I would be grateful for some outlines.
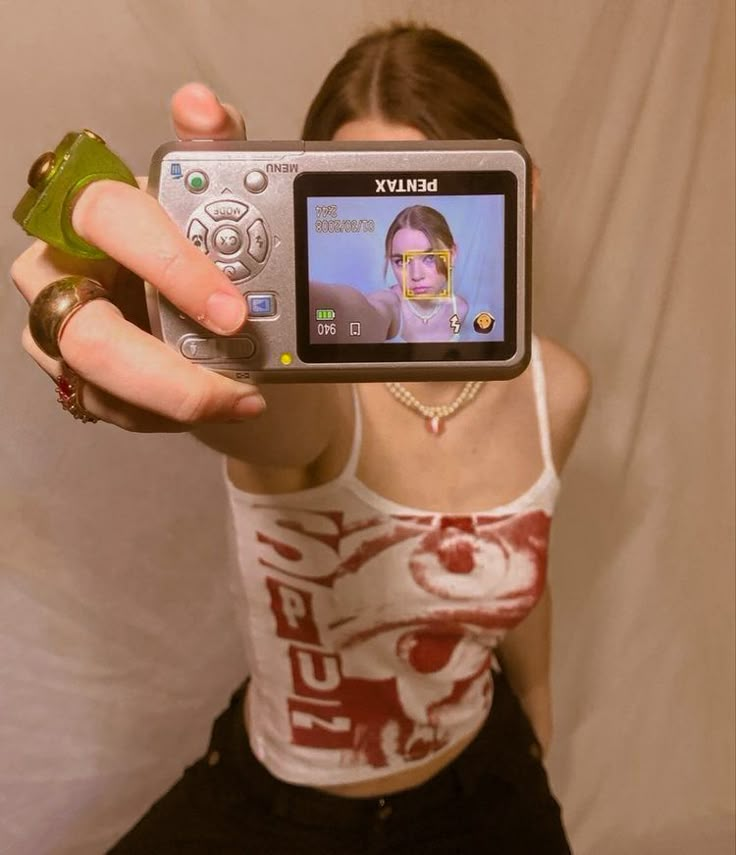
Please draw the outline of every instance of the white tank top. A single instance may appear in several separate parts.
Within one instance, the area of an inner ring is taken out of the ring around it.
[[[549,527],[559,485],[551,455],[544,375],[538,345],[534,339],[531,366],[544,468],[534,485],[510,503],[474,513],[435,512],[404,506],[374,493],[355,476],[361,441],[361,417],[357,393],[353,447],[345,470],[333,481],[308,490],[276,495],[251,494],[237,488],[227,479],[241,569],[233,590],[246,643],[251,679],[249,690],[250,740],[254,754],[278,779],[307,786],[331,786],[370,780],[420,764],[472,733],[486,717],[492,704],[494,649],[507,630],[519,623],[534,606],[544,590]]]

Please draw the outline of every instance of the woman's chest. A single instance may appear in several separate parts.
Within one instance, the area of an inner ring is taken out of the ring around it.
[[[445,420],[441,434],[430,432],[425,418],[396,402],[380,384],[358,388],[353,407],[346,408],[331,432],[332,438],[319,458],[309,465],[294,467],[263,467],[231,460],[230,475],[236,486],[248,492],[272,495],[298,492],[326,485],[346,475],[377,498],[399,506],[436,512],[469,513],[505,506],[526,494],[538,481],[545,470],[534,403],[526,395],[496,396],[485,390],[472,403]]]
[[[465,513],[486,510],[509,504],[527,492],[539,479],[544,468],[539,433],[533,411],[512,401],[504,401],[502,406],[494,406],[491,400],[478,399],[445,420],[440,433],[432,432],[425,417],[372,391],[361,396],[362,429],[356,467],[357,479],[375,493],[397,504],[426,510]]]

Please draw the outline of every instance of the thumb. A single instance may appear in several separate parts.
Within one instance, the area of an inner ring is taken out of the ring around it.
[[[182,140],[201,139],[231,140],[246,139],[245,121],[239,111],[230,105],[221,103],[212,90],[200,83],[190,83],[183,86],[174,93],[171,100],[171,109],[173,124],[177,137]]]

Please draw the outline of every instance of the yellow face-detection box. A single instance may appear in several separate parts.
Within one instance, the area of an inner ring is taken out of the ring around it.
[[[407,251],[402,254],[402,288],[405,298],[413,300],[431,300],[452,298],[452,267],[451,260],[452,254],[450,250],[432,250],[430,251]],[[412,287],[413,283],[411,276],[407,276],[411,268],[411,262],[415,259],[430,271],[440,272],[438,261],[443,261],[445,272],[445,284],[438,290],[427,290],[417,291]]]

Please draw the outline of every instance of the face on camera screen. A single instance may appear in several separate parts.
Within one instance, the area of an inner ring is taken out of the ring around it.
[[[309,176],[311,187],[297,199],[297,223],[300,290],[308,292],[300,301],[301,314],[309,315],[300,325],[302,352],[318,361],[323,354],[349,361],[391,361],[410,348],[411,358],[442,359],[450,350],[462,358],[493,358],[509,345],[507,337],[514,318],[516,236],[514,194],[508,192],[510,181],[501,182],[497,192],[485,182],[471,181],[468,188],[467,174],[463,173],[464,182],[454,175],[455,186],[467,192],[420,194],[405,193],[374,195],[340,193],[322,194],[316,176]]]

